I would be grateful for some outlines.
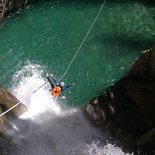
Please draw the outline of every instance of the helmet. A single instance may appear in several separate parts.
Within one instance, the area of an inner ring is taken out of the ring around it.
[[[64,82],[60,82],[60,86],[63,87],[64,86]]]

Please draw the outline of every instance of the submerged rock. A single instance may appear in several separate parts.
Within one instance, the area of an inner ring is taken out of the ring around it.
[[[141,56],[135,61],[127,75],[119,80],[114,85],[110,87],[100,96],[93,99],[86,104],[84,108],[85,113],[89,118],[93,122],[101,127],[107,128],[116,134],[120,131],[128,133],[133,135],[130,138],[133,143],[131,144],[140,145],[151,143],[151,147],[155,145],[155,86],[155,46],[150,49],[141,53]],[[97,101],[97,105],[95,105],[100,110],[95,110],[94,106],[95,101]],[[129,139],[125,142],[129,143]],[[101,114],[103,111],[104,115]],[[96,117],[94,117],[94,112]],[[88,108],[91,107],[91,110]]]

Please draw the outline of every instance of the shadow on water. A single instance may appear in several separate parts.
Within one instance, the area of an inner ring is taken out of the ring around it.
[[[119,4],[123,3],[127,3],[136,2],[141,3],[149,7],[154,6],[155,6],[155,1],[153,0],[118,0],[112,1],[114,0],[108,0],[109,3],[121,3]]]
[[[146,49],[151,47],[153,43],[154,42],[152,42],[145,40],[141,41],[143,40],[134,40],[130,38],[123,36],[119,36],[117,35],[113,36],[107,35],[103,35],[105,36],[97,36],[96,39],[97,40],[100,42],[102,42],[104,44],[112,44],[112,46],[125,47],[128,49],[130,49],[130,51],[142,51]]]
[[[97,40],[104,40],[103,42],[108,44],[112,42],[113,44],[124,45],[130,49],[138,50],[141,49],[141,50],[151,47],[154,42],[150,40],[146,40],[146,38],[142,38],[142,40],[138,40],[133,38],[127,38],[129,37],[124,35],[109,36],[109,34],[104,34],[104,36],[99,36]],[[58,3],[58,6],[74,6],[78,8],[76,9],[84,9],[88,4],[95,5],[101,5],[103,2],[103,0],[67,0],[66,1],[62,0],[43,0],[45,1],[39,0],[31,0],[29,3],[33,5],[37,4],[37,3],[42,6],[43,5],[53,4],[55,7]],[[111,0],[107,0],[106,3],[107,7],[109,3],[110,4],[114,4],[114,3],[122,5],[121,4],[129,3],[128,4],[135,2],[141,3],[149,7],[155,6],[155,1],[153,0],[114,0],[116,1]],[[152,17],[154,20],[155,22],[155,16],[152,15]],[[119,14],[116,16],[120,16]],[[109,13],[111,13],[110,11]],[[132,29],[131,27],[130,29]],[[137,24],[138,26],[138,23]]]
[[[58,3],[62,5],[67,5],[71,4],[69,5],[79,4],[88,5],[86,4],[91,4],[95,5],[95,4],[99,5],[97,4],[102,4],[103,2],[103,0],[96,0],[98,1],[94,0],[58,0],[60,1],[56,0],[51,0],[53,1],[49,0],[43,0],[45,1],[39,0],[30,0],[29,3],[32,4],[37,4],[38,2],[41,3],[39,2],[46,3],[44,2],[51,3]],[[153,6],[155,5],[155,1],[153,0],[114,0],[116,1],[112,0],[106,0],[106,3],[110,4],[115,3],[130,3],[135,2],[142,3],[148,6]]]
[[[60,1],[56,0],[51,0],[53,1],[49,0],[43,0],[45,1],[39,0],[30,0],[29,3],[34,4],[36,4],[38,2],[42,2],[45,3],[45,2],[49,3],[47,2],[52,3],[50,2],[54,3],[58,3],[64,5],[73,4],[71,5],[76,4],[96,4],[103,3],[103,1],[101,0],[96,1],[94,0],[58,0]]]

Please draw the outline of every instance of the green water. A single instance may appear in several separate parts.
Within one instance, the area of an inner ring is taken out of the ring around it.
[[[0,83],[4,86],[9,89],[13,84],[12,78],[14,74],[29,62],[32,63],[41,65],[44,70],[43,76],[45,77],[46,72],[51,72],[58,78],[60,78],[68,66],[72,58],[92,23],[101,5],[101,1],[76,1],[72,0],[68,1],[32,1],[25,10],[14,14],[1,24],[0,31],[0,64],[1,68],[0,73]],[[65,83],[73,83],[77,84],[64,93],[67,98],[68,104],[75,105],[81,105],[91,98],[101,94],[105,89],[127,73],[130,64],[134,61],[141,51],[146,49],[152,45],[155,37],[155,19],[153,15],[155,13],[155,9],[151,6],[133,1],[116,2],[108,1],[107,2],[90,34],[82,47],[70,69],[64,79]]]

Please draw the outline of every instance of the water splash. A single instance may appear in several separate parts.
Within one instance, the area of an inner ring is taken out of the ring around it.
[[[13,122],[13,128],[10,132],[17,147],[17,151],[12,154],[27,155],[89,155],[125,155],[125,153],[119,148],[111,144],[107,143],[109,136],[107,133],[101,133],[98,129],[94,129],[84,118],[80,109],[69,107],[62,101],[55,101],[51,96],[48,90],[50,86],[48,84],[37,91],[36,93],[32,94],[35,89],[43,83],[45,82],[45,78],[42,77],[43,69],[41,69],[41,66],[29,64],[21,70],[14,75],[14,81],[18,80],[19,82],[12,87],[14,88],[12,91],[17,98],[28,107],[28,111],[24,114],[21,117],[18,121]]]

